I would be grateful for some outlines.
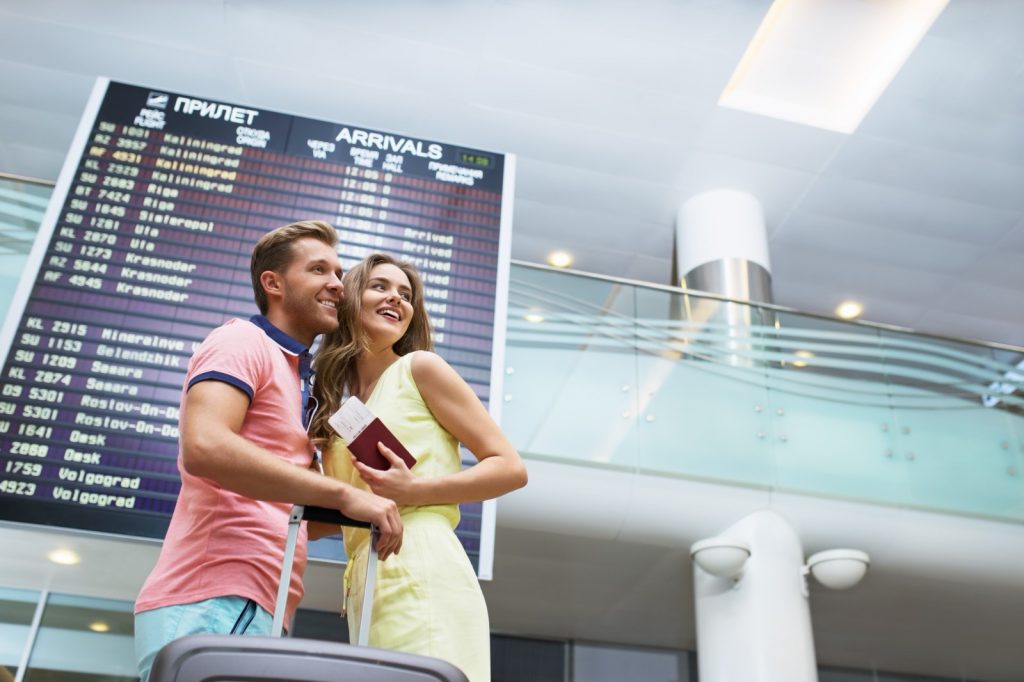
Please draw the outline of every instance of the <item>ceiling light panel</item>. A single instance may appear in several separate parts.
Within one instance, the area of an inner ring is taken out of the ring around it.
[[[722,106],[844,133],[852,133],[892,80],[947,4],[949,0],[776,0],[768,12],[719,100]]]

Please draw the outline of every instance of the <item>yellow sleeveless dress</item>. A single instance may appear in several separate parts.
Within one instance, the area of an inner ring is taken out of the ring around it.
[[[456,504],[400,508],[405,532],[401,552],[378,564],[369,645],[445,659],[461,669],[472,682],[490,681],[489,622],[485,600],[470,561],[453,530],[461,518]],[[417,459],[411,473],[422,478],[457,473],[461,468],[458,442],[432,417],[412,377],[411,363],[414,352],[401,357],[383,372],[366,404]],[[343,528],[345,547],[349,561],[345,576],[347,616],[351,641],[356,641],[359,626],[369,533],[364,529]],[[325,457],[325,473],[363,489],[369,489],[351,463],[349,449],[336,438]]]

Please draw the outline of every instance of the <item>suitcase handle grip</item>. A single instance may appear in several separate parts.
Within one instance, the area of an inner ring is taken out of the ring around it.
[[[369,522],[357,520],[349,517],[334,509],[312,506],[305,506],[302,516],[303,520],[328,523],[337,525],[341,525],[364,528],[370,528],[371,524]]]

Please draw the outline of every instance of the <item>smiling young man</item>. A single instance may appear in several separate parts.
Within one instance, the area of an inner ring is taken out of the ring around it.
[[[254,248],[251,261],[252,285],[260,313],[249,320],[233,319],[211,332],[190,361],[181,398],[179,470],[183,484],[158,561],[136,600],[135,647],[142,680],[147,681],[154,656],[164,644],[185,635],[199,633],[266,635],[270,632],[291,504],[313,505],[337,509],[354,518],[375,523],[381,531],[379,554],[382,560],[401,549],[402,523],[395,502],[311,471],[313,448],[308,435],[311,371],[309,348],[317,335],[338,329],[337,310],[343,294],[335,228],[321,221],[303,221],[267,233]],[[302,577],[306,561],[306,533],[304,528],[298,542],[284,623],[289,623],[303,594]]]

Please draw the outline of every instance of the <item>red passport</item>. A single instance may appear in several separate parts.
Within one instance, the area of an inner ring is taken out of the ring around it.
[[[391,465],[377,447],[378,441],[396,453],[411,470],[417,461],[392,432],[356,397],[349,397],[329,419],[329,423],[339,435],[358,460],[367,466],[379,470],[388,470]]]

